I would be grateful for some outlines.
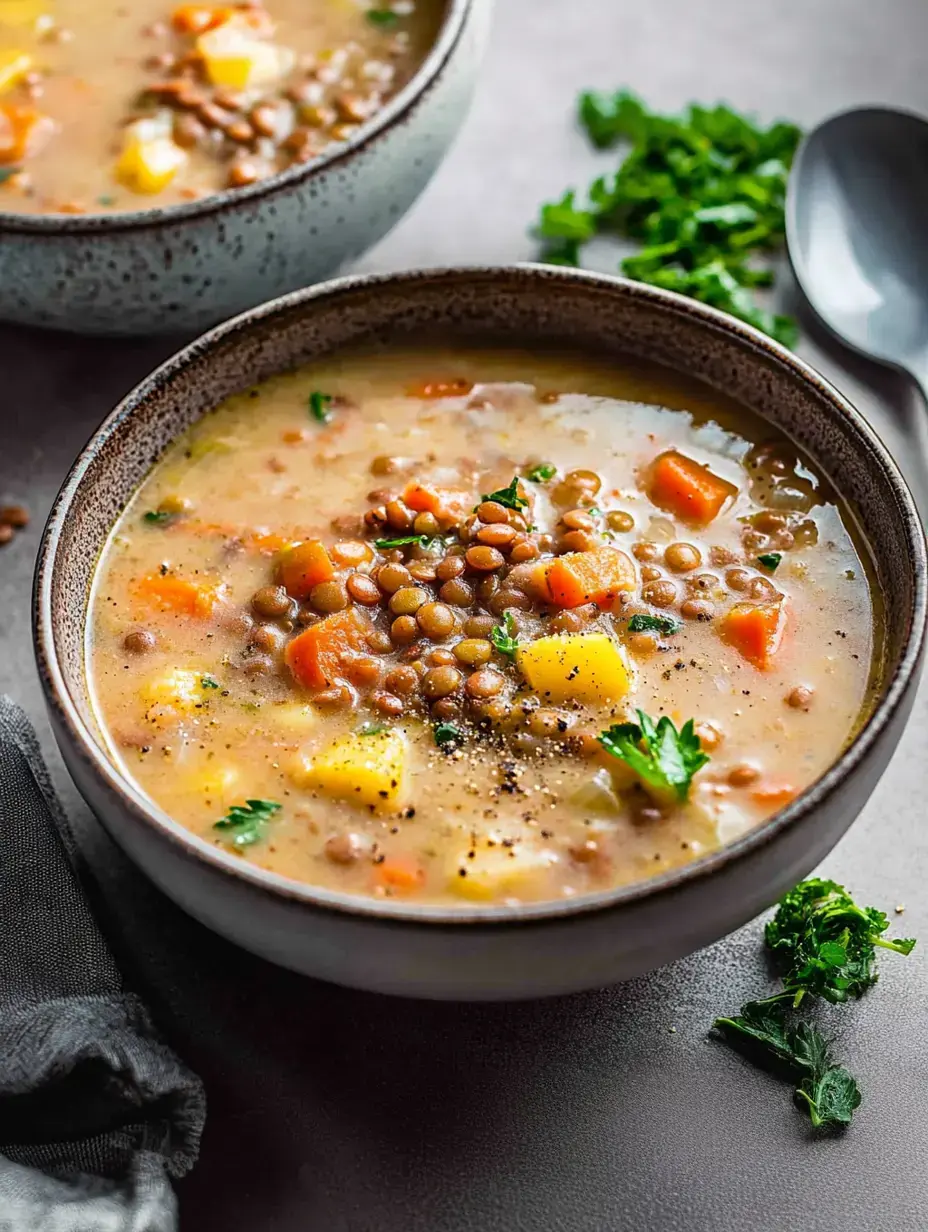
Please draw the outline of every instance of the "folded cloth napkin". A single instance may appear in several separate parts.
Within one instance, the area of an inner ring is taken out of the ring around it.
[[[203,1086],[159,1038],[145,1007],[125,985],[90,910],[75,871],[73,839],[44,767],[34,731],[20,708],[0,696],[0,1232],[171,1232],[176,1226],[176,1202],[169,1178],[182,1176],[195,1162],[205,1115]]]

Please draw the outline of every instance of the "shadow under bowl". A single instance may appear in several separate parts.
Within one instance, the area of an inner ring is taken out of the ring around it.
[[[854,408],[809,366],[753,329],[693,301],[634,282],[549,267],[446,270],[340,280],[283,298],[222,325],[175,356],[137,387],[101,426],[69,474],[48,521],[37,568],[34,620],[38,662],[56,738],[78,787],[116,841],[165,893],[209,927],[273,962],[328,980],[385,992],[449,999],[504,999],[539,996],[606,985],[647,971],[713,942],[761,912],[820,862],[856,817],[892,756],[912,704],[925,635],[926,605],[925,542],[911,496],[887,451]],[[363,898],[294,882],[266,872],[197,837],[162,812],[115,768],[105,751],[85,682],[85,618],[89,589],[102,546],[127,500],[173,438],[226,397],[274,374],[360,345],[413,345],[428,341],[573,351],[607,357],[640,356],[692,376],[747,405],[795,441],[846,502],[869,545],[885,610],[885,660],[873,707],[864,725],[829,771],[788,807],[730,845],[652,880],[571,899],[513,907],[456,908]]]
[[[119,336],[196,333],[266,300],[326,278],[369,248],[396,224],[422,192],[450,146],[469,108],[488,31],[491,0],[445,0],[445,14],[434,45],[409,83],[352,137],[306,164],[297,165],[252,186],[223,191],[194,202],[123,213],[87,215],[27,215],[0,211],[0,320],[85,334]]]

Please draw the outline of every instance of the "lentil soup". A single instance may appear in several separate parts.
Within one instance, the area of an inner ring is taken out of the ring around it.
[[[645,879],[732,840],[785,805],[829,768],[865,716],[880,657],[880,618],[849,516],[786,438],[712,391],[648,365],[502,352],[432,352],[350,357],[280,377],[228,400],[175,443],[145,480],[115,527],[97,571],[88,625],[90,686],[113,759],[158,806],[205,839],[290,878],[354,893],[452,904],[509,903],[564,897]]]
[[[0,209],[32,214],[126,211],[190,201],[226,188],[243,186],[315,157],[334,143],[346,140],[412,77],[436,35],[445,6],[438,0],[253,0],[229,5],[172,4],[167,0],[0,0]]]

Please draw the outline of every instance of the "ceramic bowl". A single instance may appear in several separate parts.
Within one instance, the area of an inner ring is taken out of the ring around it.
[[[0,320],[97,335],[194,334],[261,302],[329,276],[375,243],[402,217],[423,190],[450,145],[468,109],[487,32],[491,0],[446,0],[446,14],[434,46],[411,81],[348,142],[253,186],[222,192],[192,203],[119,214],[30,216],[0,212]]]
[[[114,838],[163,891],[209,927],[276,963],[329,980],[386,992],[437,998],[525,998],[609,984],[651,969],[712,942],[758,914],[817,865],[856,817],[891,757],[912,703],[926,623],[925,543],[912,498],[887,451],[854,408],[811,368],[758,332],[710,308],[642,284],[550,267],[453,270],[339,280],[266,304],[210,332],[166,363],[125,398],[93,437],[64,484],[45,531],[36,580],[35,633],[38,662],[57,739],[76,784]],[[834,767],[790,806],[731,845],[646,882],[567,900],[512,907],[456,908],[357,897],[293,882],[262,870],[195,836],[162,812],[120,774],[105,753],[85,685],[84,613],[95,562],[120,509],[172,439],[227,396],[275,373],[364,343],[418,343],[428,339],[578,350],[606,356],[633,353],[696,377],[756,410],[800,445],[850,505],[870,544],[886,612],[886,661],[872,714]]]

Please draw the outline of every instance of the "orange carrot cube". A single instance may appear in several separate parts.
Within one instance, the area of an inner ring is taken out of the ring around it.
[[[343,657],[365,649],[372,626],[369,620],[354,607],[330,615],[306,629],[288,644],[285,653],[286,663],[297,682],[308,689],[321,689],[337,683],[340,677]]]
[[[723,640],[735,647],[743,657],[761,670],[768,669],[781,643],[786,623],[786,601],[781,599],[771,603],[763,604],[740,603],[733,606],[722,619],[720,633]]]
[[[636,575],[632,560],[623,552],[610,546],[603,546],[587,552],[568,553],[553,560],[546,568],[546,580],[551,602],[563,608],[573,608],[592,602],[602,607],[609,607],[619,592],[633,590],[636,584]]]
[[[727,502],[737,494],[737,487],[713,473],[705,466],[675,451],[669,451],[660,455],[652,466],[649,483],[649,496],[654,504],[695,526],[705,526],[715,518]]]

